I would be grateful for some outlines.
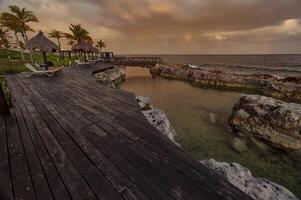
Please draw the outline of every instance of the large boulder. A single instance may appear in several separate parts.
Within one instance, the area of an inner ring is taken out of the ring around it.
[[[250,135],[266,140],[274,146],[279,148],[295,150],[301,150],[301,105],[293,103],[288,103],[272,98],[263,96],[255,95],[242,95],[238,103],[234,107],[231,114],[228,119],[229,125],[237,132],[241,134],[245,134]]]
[[[107,86],[112,88],[116,88],[118,85],[124,81],[126,77],[125,74],[124,69],[120,67],[113,67],[113,68],[105,70],[105,71],[94,74],[96,81],[101,83]]]
[[[288,190],[282,186],[263,178],[254,177],[250,171],[246,168],[237,163],[230,164],[225,162],[219,162],[212,159],[208,160],[199,161],[206,166],[211,170],[219,174],[225,178],[231,183],[254,199],[257,200],[298,200],[298,198]]]

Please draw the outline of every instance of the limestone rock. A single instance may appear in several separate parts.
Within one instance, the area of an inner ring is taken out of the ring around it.
[[[109,87],[116,88],[118,84],[119,84],[125,80],[125,74],[123,69],[119,67],[113,67],[115,68],[105,70],[104,72],[97,73],[94,75],[96,79],[96,81],[101,83]]]
[[[272,144],[274,146],[279,148],[295,150],[301,150],[301,105],[293,103],[288,103],[272,98],[263,96],[255,95],[242,95],[238,103],[234,107],[231,114],[228,119],[230,125],[235,131],[240,132],[247,135],[251,135],[265,140]]]
[[[142,111],[143,113],[150,123],[162,133],[166,136],[173,141],[174,141],[174,137],[176,136],[176,133],[167,117],[163,111],[158,109],[150,109],[152,110]]]
[[[230,164],[225,162],[219,162],[212,159],[208,160],[199,161],[210,169],[219,174],[225,178],[231,183],[254,199],[257,200],[298,200],[298,198],[288,190],[282,186],[263,178],[254,177],[250,171],[239,164],[235,163]]]
[[[147,97],[138,96],[136,99],[137,102],[139,107],[144,115],[152,126],[153,126],[166,136],[171,140],[177,144],[174,140],[175,135],[176,137],[176,132],[171,125],[171,124],[167,117],[163,111],[158,109],[154,109],[150,102],[150,99]]]
[[[216,70],[209,70],[198,67],[187,65],[172,65],[160,64],[162,65],[157,65],[149,70],[153,75],[157,75],[173,79],[179,79],[188,81],[197,86],[206,86],[223,88],[238,89],[248,89],[255,90],[262,93],[266,95],[297,102],[301,102],[301,77],[277,77],[272,75],[262,74],[237,74],[228,72],[224,72]]]
[[[153,109],[152,104],[151,106],[150,99],[148,97],[138,96],[137,95],[136,100],[137,102],[140,109],[140,110],[144,111],[148,110]]]

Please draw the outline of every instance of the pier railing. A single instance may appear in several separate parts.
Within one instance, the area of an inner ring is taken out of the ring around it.
[[[160,57],[151,56],[147,57],[137,56],[125,56],[123,57],[114,57],[114,58],[111,63],[114,64],[118,65],[135,66],[151,67],[157,65],[155,64],[159,64],[163,62],[163,59]]]

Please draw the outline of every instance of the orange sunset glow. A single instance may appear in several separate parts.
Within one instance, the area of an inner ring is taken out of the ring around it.
[[[301,14],[300,10],[301,1],[296,0],[210,0],[96,0],[62,1],[56,0],[0,0],[0,12],[6,11],[8,5],[15,4],[22,6],[34,11],[40,22],[30,24],[35,31],[41,30],[48,33],[53,29],[68,31],[69,23],[80,24],[88,30],[93,38],[107,40],[108,49],[122,53],[128,53],[175,54],[181,53],[188,54],[200,53],[205,54],[215,53],[219,54],[228,53],[296,53],[301,52]],[[62,47],[67,48],[65,40]]]

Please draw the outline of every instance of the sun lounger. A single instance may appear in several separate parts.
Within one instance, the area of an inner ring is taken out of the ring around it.
[[[82,65],[87,63],[82,62],[79,60],[75,60],[75,63],[79,65]]]
[[[30,64],[28,63],[26,63],[25,66],[34,74],[38,74],[42,75],[44,74],[48,76],[48,77],[52,77],[53,76],[57,73],[62,71],[64,67],[62,65],[62,67],[46,70],[38,70]]]
[[[32,64],[35,65],[32,67],[35,67],[37,69],[41,69],[41,66],[37,63]]]

